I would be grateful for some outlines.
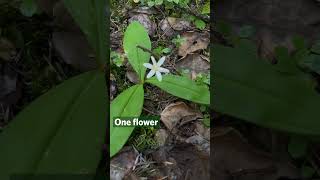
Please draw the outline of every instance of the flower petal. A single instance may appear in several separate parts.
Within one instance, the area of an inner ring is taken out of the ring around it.
[[[159,70],[159,72],[168,73],[170,72],[168,69],[160,67]]]
[[[155,59],[152,55],[151,58],[153,65],[157,64]]]
[[[162,76],[160,72],[158,71],[156,71],[156,75],[157,79],[161,82],[162,80]]]
[[[147,68],[152,69],[153,65],[152,67],[152,64],[148,63],[144,63],[143,66]]]
[[[150,70],[148,74],[147,73],[147,78],[151,78],[156,72],[154,70]]]
[[[163,64],[166,58],[165,56],[164,56],[160,58],[157,64],[159,67]]]

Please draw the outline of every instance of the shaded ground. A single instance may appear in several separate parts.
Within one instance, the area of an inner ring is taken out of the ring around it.
[[[111,159],[111,179],[135,179],[139,178],[152,179],[209,179],[210,129],[205,125],[204,121],[209,122],[209,116],[208,107],[188,102],[173,96],[151,85],[145,85],[145,99],[142,116],[151,115],[161,116],[162,125],[160,129],[145,128],[136,128],[123,150]],[[122,43],[123,33],[130,22],[135,21],[139,21],[148,31],[152,44],[152,56],[159,57],[166,56],[164,67],[170,70],[170,73],[186,76],[199,83],[210,85],[209,30],[208,15],[199,13],[206,1],[199,1],[199,4],[189,3],[187,7],[176,6],[172,9],[164,4],[151,7],[147,4],[121,1],[113,1],[110,32],[111,40],[111,76],[110,74],[112,85],[110,88],[112,100],[114,98],[126,88],[139,81],[128,62],[123,51]]]

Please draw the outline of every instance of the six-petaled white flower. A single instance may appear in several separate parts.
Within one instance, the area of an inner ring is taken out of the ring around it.
[[[151,69],[147,75],[147,78],[150,78],[156,74],[157,79],[160,81],[162,81],[162,77],[161,73],[169,73],[169,70],[165,68],[163,68],[160,66],[164,63],[165,59],[165,56],[161,57],[157,63],[155,59],[152,55],[151,58],[153,64],[148,63],[144,63],[143,66],[147,67],[145,68]]]

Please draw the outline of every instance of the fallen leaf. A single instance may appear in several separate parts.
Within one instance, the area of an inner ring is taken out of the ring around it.
[[[185,40],[181,45],[179,48],[178,53],[179,56],[185,57],[189,54],[190,54],[199,50],[206,49],[208,46],[210,41],[209,38],[209,34],[207,33],[189,32],[187,32],[182,35],[182,36]]]
[[[133,166],[134,167],[136,159],[138,155],[136,151],[131,147],[124,147],[116,156],[111,159],[110,164],[110,179],[113,180],[121,180],[132,171]]]
[[[167,146],[160,148],[156,151],[152,153],[153,160],[162,165],[160,168],[160,172],[162,175],[162,177],[167,177],[167,179],[178,179],[191,180],[195,180],[204,179],[202,180],[210,179],[210,157],[206,154],[198,150],[194,145],[186,143],[182,143],[180,144],[176,144],[170,147]],[[156,178],[159,179],[161,178]],[[219,180],[221,179],[216,179]]]
[[[205,139],[210,141],[210,128],[206,127],[203,122],[198,122],[196,123],[196,127],[195,129],[196,133],[200,135],[205,138]]]
[[[175,64],[178,69],[188,69],[190,73],[194,72],[197,74],[201,73],[205,73],[205,74],[209,72],[210,70],[210,63],[204,59],[203,59],[201,55],[197,54],[190,54]]]
[[[129,20],[129,23],[131,23],[135,21],[137,21],[145,27],[148,31],[149,36],[153,36],[155,33],[156,28],[156,24],[152,21],[150,19],[148,15],[144,14],[135,14],[137,15],[133,15]]]
[[[198,120],[196,119],[201,118],[204,116],[201,114],[202,113],[191,108],[183,102],[177,102],[169,105],[161,112],[161,120],[169,130],[171,130],[176,126],[179,124],[182,125],[187,123],[191,121]]]
[[[164,146],[166,143],[168,136],[169,136],[167,131],[164,129],[161,129],[157,130],[157,131],[155,135],[155,139],[159,146]]]
[[[190,143],[194,145],[199,149],[197,150],[204,152],[210,156],[210,141],[206,140],[203,136],[199,135],[196,135],[192,136],[186,139],[186,143]]]
[[[139,78],[136,72],[131,68],[132,69],[129,69],[127,70],[126,75],[130,82],[137,84],[140,82],[139,79]]]
[[[164,19],[160,22],[160,29],[164,32],[166,36],[171,36],[173,35],[175,31],[180,31],[189,30],[191,29],[191,25],[190,22],[184,20],[180,18],[169,17]]]

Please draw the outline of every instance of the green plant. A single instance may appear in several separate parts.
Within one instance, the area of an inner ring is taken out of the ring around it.
[[[106,117],[107,98],[103,68],[106,62],[108,55],[106,28],[105,22],[106,18],[105,13],[106,1],[97,0],[87,1],[81,1],[63,0],[64,4],[87,37],[88,41],[95,51],[97,61],[99,68],[95,70],[81,74],[66,81],[54,88],[38,98],[16,116],[14,120],[4,129],[0,135],[0,167],[1,171],[0,176],[0,180],[9,180],[11,175],[16,173],[37,174],[94,174],[101,158],[101,149],[104,142],[106,127],[105,117]]]
[[[194,23],[196,27],[197,28],[201,30],[205,29],[206,28],[206,24],[203,20],[199,19],[196,19],[194,22]]]
[[[157,56],[162,56],[164,54],[168,54],[172,51],[171,48],[166,48],[162,46],[159,46],[153,50],[153,53]]]
[[[213,52],[215,56],[214,67],[215,80],[214,91],[214,102],[213,106],[216,111],[231,115],[241,119],[249,121],[259,125],[290,132],[311,135],[320,135],[320,129],[318,109],[320,105],[320,96],[316,91],[314,87],[315,82],[311,79],[309,75],[301,71],[299,65],[299,61],[315,56],[312,52],[311,55],[302,45],[301,40],[296,40],[296,47],[300,48],[293,55],[289,55],[286,49],[281,48],[276,51],[279,61],[276,65],[272,65],[266,60],[259,58],[257,54],[257,49],[255,45],[252,41],[244,39],[240,39],[231,47],[223,46],[218,44],[214,45]]]
[[[188,5],[189,1],[190,0],[141,0],[139,1],[143,4],[147,4],[150,7],[164,5],[167,7],[170,7],[175,5],[179,5],[180,7],[184,7]]]
[[[149,52],[151,49],[151,41],[145,28],[139,22],[132,22],[127,28],[124,37],[124,43],[123,45],[129,61],[132,66],[138,75],[141,83],[133,86],[124,91],[113,100],[111,104],[110,120],[110,157],[116,154],[126,142],[135,127],[113,127],[113,117],[136,117],[141,114],[144,100],[144,83],[150,83],[173,95],[184,99],[203,104],[209,104],[209,91],[207,86],[198,85],[197,83],[185,77],[169,74],[163,76],[162,81],[154,77],[145,80],[145,75],[146,69],[144,66],[149,60],[151,56]],[[161,58],[158,63],[165,60]]]
[[[176,38],[172,39],[172,43],[173,43],[178,47],[180,47],[182,43],[183,43],[187,40],[179,35],[177,35]]]
[[[110,54],[110,58],[112,63],[114,63],[117,67],[121,67],[123,64],[125,59],[123,55],[114,51],[111,51]]]

